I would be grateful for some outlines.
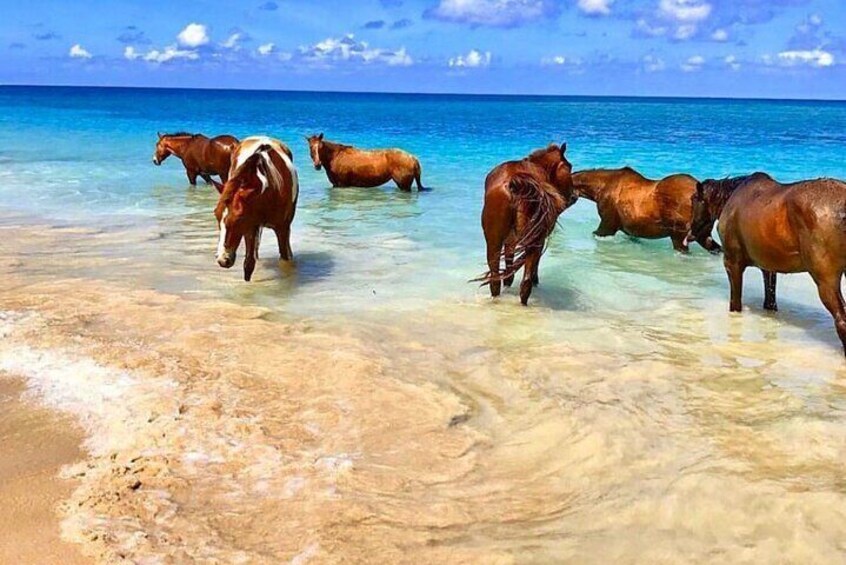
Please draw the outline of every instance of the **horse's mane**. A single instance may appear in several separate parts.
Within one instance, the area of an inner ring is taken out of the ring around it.
[[[701,184],[703,191],[708,191],[720,196],[729,196],[741,187],[754,180],[774,180],[768,174],[761,172],[757,172],[749,175],[734,177],[729,177],[721,179],[711,179],[703,181]]]
[[[535,150],[525,158],[530,161],[536,162],[544,160],[552,151],[560,152],[560,147],[554,144],[550,144],[549,146]]]
[[[184,131],[177,132],[171,133],[166,133],[162,134],[162,137],[189,137],[194,138],[202,134],[191,133]]]

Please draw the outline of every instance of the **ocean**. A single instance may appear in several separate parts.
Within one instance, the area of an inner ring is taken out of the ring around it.
[[[573,169],[631,166],[651,178],[684,171],[702,179],[765,171],[784,182],[817,177],[846,177],[846,103],[742,100],[506,97],[77,88],[0,87],[0,249],[5,288],[0,293],[0,372],[28,380],[32,400],[77,416],[87,435],[86,473],[63,511],[63,533],[96,557],[259,562],[304,561],[515,562],[839,561],[844,552],[846,486],[841,473],[846,450],[846,367],[834,328],[807,274],[779,277],[779,314],[764,313],[761,275],[747,270],[743,315],[728,314],[728,286],[721,260],[696,246],[688,257],[674,253],[669,240],[596,239],[596,206],[584,200],[564,213],[541,264],[541,284],[525,309],[513,289],[497,300],[469,280],[486,271],[480,216],[485,175],[495,166],[553,142],[566,142]],[[280,268],[269,231],[252,284],[216,265],[215,189],[189,186],[180,162],[151,163],[157,132],[275,136],[292,147],[301,183],[292,243],[297,265]],[[331,140],[366,148],[402,147],[420,158],[427,192],[402,193],[392,185],[374,189],[331,188],[325,174],[312,169],[304,136],[322,131]],[[140,477],[140,487],[125,491],[126,473]]]

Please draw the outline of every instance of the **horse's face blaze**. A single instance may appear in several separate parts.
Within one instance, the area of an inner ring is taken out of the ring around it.
[[[153,161],[155,165],[160,165],[171,153],[168,147],[165,138],[160,138],[157,142],[153,157]]]
[[[320,149],[323,139],[323,134],[307,137],[307,141],[309,145],[310,154],[315,170],[321,170],[322,166],[320,155]]]

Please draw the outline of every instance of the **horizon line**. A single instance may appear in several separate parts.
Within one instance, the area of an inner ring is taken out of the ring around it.
[[[669,95],[553,94],[543,93],[491,93],[435,92],[345,90],[279,89],[222,88],[210,87],[141,86],[107,85],[51,84],[0,83],[0,88],[39,88],[94,89],[178,91],[281,93],[304,94],[367,95],[430,96],[437,97],[502,98],[521,98],[576,99],[583,98],[606,99],[660,100],[746,101],[751,102],[801,102],[846,103],[846,98],[789,98],[755,97],[703,96]]]

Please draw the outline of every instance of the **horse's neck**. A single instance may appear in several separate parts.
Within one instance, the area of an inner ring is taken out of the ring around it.
[[[321,145],[320,150],[320,155],[321,161],[325,167],[329,168],[332,162],[337,155],[344,150],[350,148],[348,146],[324,141]]]
[[[618,170],[598,170],[583,171],[576,173],[572,176],[574,187],[580,195],[595,202],[606,192],[611,188],[617,184],[622,175],[622,171]]]
[[[181,137],[177,138],[170,138],[168,141],[168,146],[171,152],[179,158],[183,158],[188,148],[193,140],[193,137]]]

